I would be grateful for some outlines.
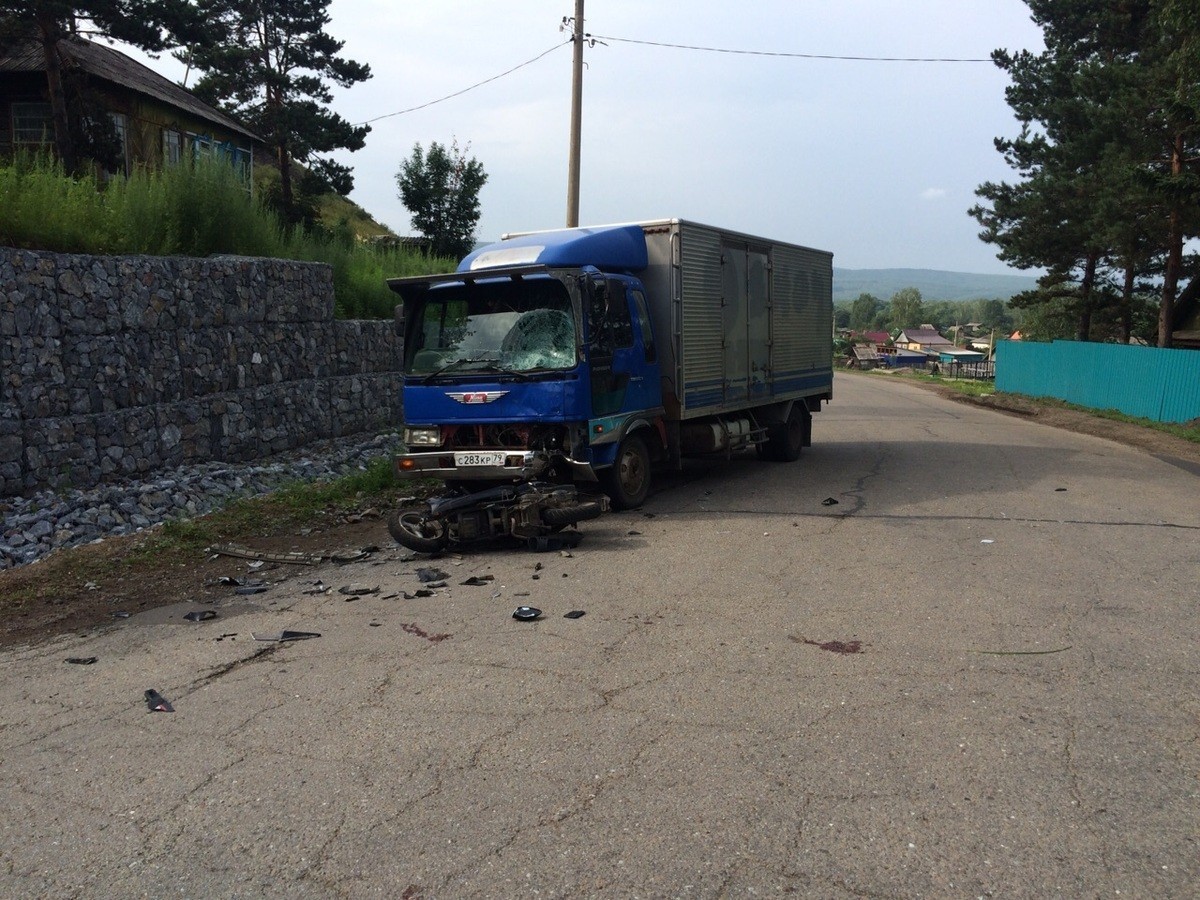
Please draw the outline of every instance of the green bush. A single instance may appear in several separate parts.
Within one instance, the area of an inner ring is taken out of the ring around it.
[[[344,318],[389,318],[398,298],[386,285],[386,278],[452,270],[453,262],[402,248],[377,248],[361,244],[347,226],[285,231],[276,215],[250,193],[233,169],[219,160],[203,160],[192,166],[177,166],[158,171],[139,170],[126,179],[113,179],[104,184],[91,177],[72,178],[49,156],[22,156],[0,165],[0,245],[59,252],[199,256],[218,254],[273,257],[325,263],[332,267],[337,315]]]

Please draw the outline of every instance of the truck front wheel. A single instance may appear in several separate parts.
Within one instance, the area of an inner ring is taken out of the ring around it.
[[[629,434],[621,442],[612,468],[601,473],[601,485],[611,499],[614,509],[630,509],[641,505],[648,495],[651,481],[650,456],[644,439],[639,434]]]

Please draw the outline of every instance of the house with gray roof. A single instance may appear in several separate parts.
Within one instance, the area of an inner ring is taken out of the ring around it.
[[[77,89],[84,88],[111,117],[123,156],[123,168],[126,173],[139,164],[153,168],[210,153],[226,158],[250,177],[255,149],[264,147],[262,139],[228,115],[200,101],[192,93],[111,46],[71,36],[58,42],[57,51],[64,80],[70,79]],[[53,126],[47,83],[45,53],[39,40],[19,40],[0,50],[0,157],[21,149],[35,150],[52,144]]]

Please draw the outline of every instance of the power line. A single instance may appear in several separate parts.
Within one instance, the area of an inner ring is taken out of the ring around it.
[[[924,63],[992,63],[991,58],[947,58],[860,56],[748,50],[680,44],[600,35],[586,34],[583,39],[590,42],[607,41],[664,48],[751,56],[849,61]],[[375,117],[355,124],[363,125],[420,110],[447,101],[502,78],[536,62],[564,46],[574,43],[574,38],[569,38],[564,42],[558,43],[534,57],[495,75],[445,96],[405,109]]]
[[[858,56],[745,50],[678,44],[589,34],[586,38],[598,40],[686,50],[742,55],[848,61],[951,63],[992,63],[991,58],[937,58]]]
[[[456,97],[506,76],[543,58],[556,50],[573,42],[569,38],[567,41],[556,44],[540,54],[505,71],[452,93],[416,106],[372,118],[356,124],[355,126],[369,124],[387,118],[401,115],[426,108]]]

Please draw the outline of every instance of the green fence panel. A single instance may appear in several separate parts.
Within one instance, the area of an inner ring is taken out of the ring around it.
[[[1200,352],[1110,344],[1058,341],[1051,344],[1005,341],[998,344],[996,352],[996,389],[1000,391],[1055,398],[1093,409],[1114,409],[1126,414],[1163,422],[1186,422],[1200,417]]]

